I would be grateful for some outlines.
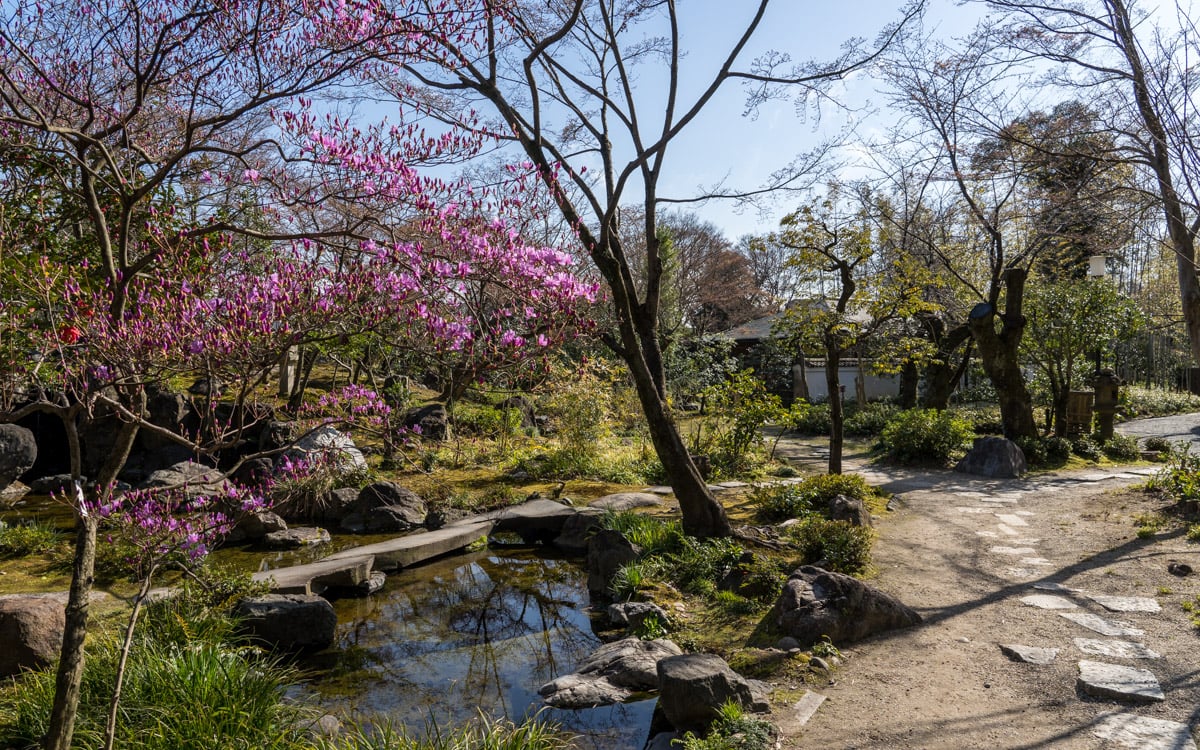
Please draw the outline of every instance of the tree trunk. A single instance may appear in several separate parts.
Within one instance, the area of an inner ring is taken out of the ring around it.
[[[954,354],[961,345],[970,341],[971,335],[968,325],[960,325],[943,334],[939,330],[934,333],[933,337],[937,350],[935,358],[927,367],[925,373],[925,384],[921,399],[921,408],[943,410],[948,408],[950,399],[968,365],[971,352],[970,345],[956,364]]]
[[[919,372],[915,363],[907,360],[902,367],[899,378],[899,406],[905,410],[914,408],[917,403],[919,380]]]
[[[840,389],[839,369],[840,361],[840,352],[836,344],[827,338],[826,343],[826,353],[825,376],[829,398],[831,425],[829,445],[828,474],[838,474],[842,473],[842,456],[844,441],[844,413]]]
[[[1005,436],[1010,439],[1036,437],[1038,432],[1032,409],[1032,401],[1026,386],[1019,359],[1019,347],[1026,323],[1021,310],[1026,273],[1024,269],[1007,269],[1004,276],[1007,293],[1005,314],[1001,316],[1002,326],[998,333],[995,326],[996,310],[991,305],[979,304],[971,313],[969,324],[971,334],[978,348],[982,364],[997,393]]]
[[[69,589],[62,648],[56,675],[54,699],[44,747],[48,750],[70,750],[77,713],[84,667],[84,647],[88,624],[90,596],[93,587],[98,520],[82,502],[77,509],[78,518],[71,584]],[[110,453],[95,480],[92,507],[98,507],[110,500],[117,475],[124,466],[138,432],[137,423],[123,423]],[[77,503],[83,499],[79,484],[81,460],[77,428],[73,418],[64,420],[70,445],[73,478],[75,482]],[[145,399],[143,392],[132,410],[136,414],[144,413]]]

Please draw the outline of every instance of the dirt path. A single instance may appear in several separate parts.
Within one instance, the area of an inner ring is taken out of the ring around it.
[[[873,583],[918,610],[926,620],[922,625],[852,645],[832,684],[819,690],[826,700],[805,727],[783,745],[792,748],[1192,748],[1187,728],[1144,720],[1177,722],[1196,727],[1200,721],[1200,640],[1180,602],[1200,594],[1200,556],[1179,530],[1139,540],[1134,518],[1165,504],[1147,495],[1126,490],[1145,476],[1113,471],[1076,472],[997,482],[953,473],[882,472],[865,468],[868,480],[897,493],[897,510],[881,519],[874,560],[879,572]],[[1161,686],[1166,700],[1145,704],[1091,697],[1076,685],[1082,659],[1150,670]],[[1136,642],[1156,652],[1161,658],[1133,660],[1086,654],[1075,639]],[[1145,634],[1114,637],[1097,634],[1062,615],[1090,614],[1129,624]],[[1059,649],[1053,662],[1043,666],[1016,662],[1002,654],[999,643]],[[1109,612],[1088,595],[1139,597],[1138,606],[1161,605],[1161,612]],[[1168,561],[1188,562],[1199,572],[1183,579],[1167,572]],[[1043,609],[1021,600],[1032,595],[1047,597],[1040,604],[1072,609]],[[1033,587],[1056,583],[1078,591],[1051,591]]]

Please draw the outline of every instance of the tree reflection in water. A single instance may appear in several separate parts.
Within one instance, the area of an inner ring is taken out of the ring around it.
[[[599,645],[587,617],[586,574],[576,562],[530,552],[482,552],[457,556],[392,575],[385,590],[369,598],[336,602],[339,618],[338,660],[331,669],[316,676],[310,684],[325,708],[366,718],[383,715],[418,728],[431,718],[443,723],[468,720],[480,712],[519,721],[542,707],[537,688],[570,670]],[[654,702],[646,702],[577,711],[548,711],[544,715],[583,736],[579,747],[617,750],[643,746]]]

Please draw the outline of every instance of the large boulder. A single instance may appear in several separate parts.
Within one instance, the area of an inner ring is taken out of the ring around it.
[[[658,662],[659,707],[673,727],[679,730],[702,730],[718,717],[721,706],[730,700],[751,711],[760,712],[770,711],[769,703],[761,690],[755,690],[750,682],[732,670],[722,657],[712,654],[687,654],[666,658]]]
[[[327,425],[318,428],[298,439],[292,447],[282,453],[276,461],[277,471],[284,462],[325,462],[340,473],[347,474],[367,472],[368,467],[364,454],[358,448],[350,437],[331,426]]]
[[[444,405],[435,403],[412,409],[405,413],[403,420],[404,426],[418,432],[421,437],[435,441],[445,441],[449,435],[449,417]]]
[[[817,643],[826,635],[836,644],[854,642],[884,631],[911,626],[921,622],[920,615],[894,598],[851,577],[812,566],[803,566],[790,575],[775,606],[778,625],[783,633],[794,638],[804,647]]]
[[[419,495],[392,482],[385,481],[368,485],[360,491],[348,514],[342,521],[342,527],[347,530],[360,533],[391,533],[407,531],[424,525],[428,512],[426,505]]]
[[[189,497],[194,497],[224,493],[228,485],[219,470],[190,461],[185,461],[153,472],[137,486],[141,489],[145,489],[182,486]]]
[[[829,502],[829,516],[832,521],[844,521],[856,526],[870,527],[873,525],[870,512],[863,500],[842,495],[836,495]]]
[[[618,570],[623,566],[638,559],[641,550],[617,531],[605,529],[598,529],[588,538],[587,559],[587,584],[590,595],[594,598],[606,598],[611,596],[611,583]]]
[[[976,437],[971,450],[956,464],[955,471],[992,478],[1012,478],[1022,476],[1027,470],[1026,458],[1020,447],[1012,441],[1002,437]]]
[[[643,492],[621,492],[607,495],[590,502],[590,507],[616,512],[632,510],[636,508],[658,506],[663,504],[662,498],[655,494]]]
[[[575,673],[562,676],[542,686],[538,691],[548,705],[559,708],[585,708],[622,702],[638,694],[658,689],[658,663],[663,659],[681,654],[682,650],[673,642],[663,639],[645,641],[635,638],[627,638],[601,646],[581,663]]]
[[[0,491],[5,489],[33,466],[37,458],[37,446],[34,434],[30,429],[13,424],[0,424]]]
[[[61,647],[65,622],[63,603],[52,598],[31,596],[0,599],[0,676],[6,677],[18,674],[25,670],[38,670],[46,667],[56,658]]]
[[[317,527],[293,527],[268,533],[261,537],[261,545],[268,549],[275,550],[293,550],[325,544],[331,542],[331,536],[327,530]]]
[[[262,596],[244,599],[235,607],[235,614],[239,619],[242,627],[252,636],[272,648],[284,651],[314,651],[329,647],[334,641],[337,617],[332,605],[324,598],[313,595],[287,594],[269,594]]]
[[[564,522],[560,533],[553,541],[553,545],[559,550],[572,555],[586,555],[590,538],[601,526],[600,514],[581,512],[570,516]]]
[[[533,404],[523,396],[519,395],[515,395],[507,398],[499,403],[498,408],[502,410],[515,410],[520,416],[520,427],[524,430],[532,430],[536,425],[536,413]]]

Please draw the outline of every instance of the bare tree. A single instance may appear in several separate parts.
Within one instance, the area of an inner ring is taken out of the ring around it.
[[[896,34],[896,27],[887,28],[871,51],[853,44],[835,61],[794,65],[786,55],[770,55],[753,62],[742,59],[769,6],[768,0],[755,2],[747,23],[736,32],[727,51],[702,56],[716,64],[696,88],[683,84],[684,46],[681,15],[675,0],[576,0],[556,3],[464,2],[429,4],[425,23],[433,33],[445,17],[474,17],[477,35],[426,34],[426,64],[403,64],[393,91],[406,97],[415,82],[445,94],[447,100],[428,105],[454,123],[459,113],[484,104],[499,118],[494,129],[509,136],[528,159],[528,166],[551,188],[557,207],[576,230],[580,244],[595,263],[608,288],[618,327],[605,343],[628,365],[658,454],[681,505],[685,532],[699,536],[727,535],[730,531],[723,507],[715,499],[688,454],[668,402],[659,324],[665,282],[658,207],[673,198],[659,193],[676,139],[696,121],[722,87],[738,81],[752,85],[755,97],[773,96],[779,89],[820,91],[829,83],[871,62]],[[634,203],[643,209],[640,235],[645,247],[644,269],[635,273],[621,230],[621,205]],[[652,92],[639,88],[638,75],[653,65],[662,85]],[[779,174],[775,184],[785,184],[797,175]],[[587,169],[600,168],[594,182]],[[578,198],[563,188],[574,184]]]

